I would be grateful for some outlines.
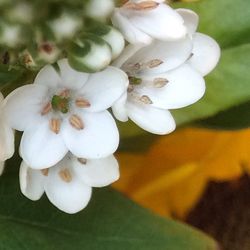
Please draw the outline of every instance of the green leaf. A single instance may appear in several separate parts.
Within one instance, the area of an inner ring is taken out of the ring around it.
[[[116,250],[122,249],[133,250],[163,250],[167,249],[172,250],[213,250],[218,249],[217,245],[213,240],[201,233],[189,227],[174,221],[161,218],[140,207],[110,188],[95,190],[92,200],[86,209],[79,213],[74,215],[68,215],[56,209],[48,202],[45,196],[40,201],[34,202],[30,201],[21,195],[18,185],[18,176],[17,171],[13,168],[17,168],[17,161],[13,160],[7,165],[7,172],[1,177],[0,188],[1,201],[0,212],[0,249],[17,250],[23,249],[28,250],[49,250],[53,249],[68,250],[74,249],[101,250],[99,249]]]

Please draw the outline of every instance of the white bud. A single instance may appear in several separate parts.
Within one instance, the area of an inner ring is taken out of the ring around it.
[[[89,17],[101,20],[105,20],[112,12],[115,6],[114,4],[114,0],[91,0],[87,5],[86,9],[86,13]]]
[[[112,60],[118,57],[123,50],[125,45],[125,41],[121,33],[117,30],[113,28],[111,28],[110,31],[106,35],[102,36],[102,40],[103,38],[110,46],[112,50]]]

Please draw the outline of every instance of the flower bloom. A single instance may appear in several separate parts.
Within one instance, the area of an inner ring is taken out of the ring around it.
[[[65,212],[70,214],[78,212],[86,207],[91,197],[92,187],[102,187],[111,184],[119,178],[119,166],[114,156],[112,155],[99,159],[90,159],[76,158],[70,153],[65,156],[63,160],[58,163],[54,166],[48,169],[36,170],[31,168],[24,162],[22,162],[19,173],[20,181],[20,187],[23,194],[28,198],[32,200],[39,200],[45,191],[48,198],[56,207]]]
[[[209,73],[216,65],[220,56],[220,49],[217,43],[211,38],[203,34],[195,33],[198,22],[197,15],[191,11],[179,10],[179,13],[182,14],[188,29],[190,33],[186,37],[177,41],[162,41],[156,40],[148,46],[144,47],[129,45],[115,63],[116,66],[120,67],[128,74],[130,82],[127,92],[113,105],[113,112],[117,119],[121,121],[127,121],[129,117],[139,126],[152,133],[159,134],[166,134],[172,132],[175,128],[175,121],[168,110],[181,108],[194,103],[202,97],[205,91],[205,84],[203,76]]]
[[[4,108],[4,98],[2,94],[0,92],[0,175],[1,175],[4,168],[4,163],[7,159],[11,158],[14,153],[14,134],[13,130],[9,127],[6,121],[3,110]]]
[[[107,67],[104,71],[93,74],[82,73],[74,70],[70,67],[66,59],[58,61],[58,68],[50,65],[43,68],[37,76],[33,84],[22,86],[11,93],[7,98],[5,109],[5,114],[11,127],[20,131],[24,131],[20,145],[20,155],[28,165],[35,169],[41,169],[53,166],[61,160],[69,151],[77,157],[90,159],[103,158],[111,154],[117,149],[119,141],[119,134],[114,120],[110,113],[106,110],[123,94],[127,87],[127,76],[120,70],[113,67]]]
[[[177,12],[167,5],[163,3],[163,0],[141,1],[135,0],[131,0],[119,8],[115,8],[112,18],[113,25],[117,27],[122,33],[127,41],[133,44],[137,43],[141,43],[148,44],[152,42],[152,39],[167,40],[174,40],[179,39],[185,36],[186,32],[186,27],[184,26],[184,22],[181,16]]]

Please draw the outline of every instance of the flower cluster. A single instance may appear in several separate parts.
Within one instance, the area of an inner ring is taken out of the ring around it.
[[[143,129],[152,133],[163,135],[172,132],[175,128],[175,122],[169,110],[181,108],[194,103],[202,97],[205,91],[205,83],[203,77],[215,68],[220,56],[220,48],[212,38],[196,32],[199,17],[192,11],[183,9],[174,10],[162,0],[131,0],[116,9],[113,1],[90,1],[85,14],[97,20],[88,22],[88,31],[80,35],[71,45],[66,56],[55,63],[44,66],[37,75],[32,84],[27,84],[15,89],[5,99],[1,98],[0,111],[0,142],[1,140],[0,157],[1,164],[14,154],[14,130],[23,132],[19,150],[22,161],[20,168],[20,185],[22,193],[31,200],[38,200],[45,192],[49,200],[59,209],[68,213],[75,213],[83,209],[90,200],[92,187],[101,187],[111,184],[119,178],[119,166],[113,155],[119,144],[119,133],[114,119],[108,110],[110,107],[116,119],[124,122],[130,119]],[[78,29],[72,21],[65,18],[61,21],[50,23],[52,28],[60,31],[58,37],[62,41],[68,33]],[[103,24],[110,13],[113,27]],[[103,9],[102,14],[97,11],[98,7]]]

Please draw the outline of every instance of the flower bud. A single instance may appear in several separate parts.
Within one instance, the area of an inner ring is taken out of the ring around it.
[[[63,41],[65,39],[69,39],[73,37],[82,26],[82,20],[76,15],[72,15],[74,14],[64,11],[58,16],[59,17],[54,18],[48,22],[48,25],[52,32],[53,32],[56,39],[59,42]]]
[[[105,20],[112,12],[115,6],[114,5],[114,0],[92,0],[90,1],[89,1],[86,7],[86,15],[89,17],[100,20]]]
[[[79,71],[86,72],[96,72],[101,70],[108,66],[112,58],[112,54],[110,46],[101,38],[95,35],[91,34],[85,34],[83,37],[79,38],[74,42],[72,43],[68,52],[68,56],[69,64],[75,69]]]

